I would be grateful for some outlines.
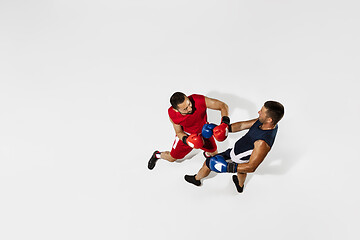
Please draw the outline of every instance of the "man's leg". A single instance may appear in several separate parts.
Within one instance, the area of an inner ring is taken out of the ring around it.
[[[239,182],[239,186],[243,187],[244,185],[245,180],[247,176],[247,173],[239,173],[238,171],[237,176]]]
[[[206,160],[203,164],[203,165],[196,175],[185,175],[185,177],[184,177],[186,181],[193,184],[197,186],[199,186],[201,185],[201,181],[200,180],[206,177],[210,174],[211,170],[206,166]],[[224,152],[219,154],[220,155],[224,156],[225,159],[229,159],[228,153],[231,152],[227,150],[227,151]],[[214,156],[218,154],[218,152],[217,150],[215,151],[209,154],[209,155]]]
[[[210,156],[214,156],[218,153],[217,148],[217,146],[214,137],[212,137],[208,139],[204,139],[204,146],[200,149],[204,151],[203,154],[205,158],[212,157]]]
[[[206,166],[205,161],[202,167],[199,171],[195,176],[196,181],[197,180],[201,180],[201,179],[206,177],[210,174],[211,170]],[[211,157],[217,155],[215,154],[219,154],[218,153],[217,149],[216,151],[211,153],[205,152],[205,154],[211,156]]]
[[[148,163],[148,167],[151,171],[155,166],[157,160],[161,158],[170,162],[174,162],[179,159],[183,158],[192,151],[192,148],[188,146],[181,141],[176,136],[171,152],[167,151],[162,152],[156,151],[153,154]]]
[[[211,170],[207,167],[205,161],[202,167],[199,171],[195,176],[196,181],[197,180],[201,180],[201,179],[206,177],[210,174]],[[215,154],[219,154],[218,153],[217,149],[215,152],[210,153],[206,152],[205,154],[208,155],[212,156],[210,157],[217,155]]]
[[[178,159],[172,157],[169,151],[163,151],[165,152],[161,152],[160,158],[166,160],[170,162],[174,162]]]
[[[205,140],[205,143],[203,148],[201,149],[204,150],[204,154],[205,158],[211,157],[216,155],[217,153],[218,155],[217,146],[214,137],[212,137],[210,138]],[[202,167],[194,177],[195,182],[196,181],[199,181],[203,178],[207,177],[210,174],[211,170],[206,166],[205,161]]]
[[[202,167],[198,172],[196,175],[185,175],[184,178],[187,182],[191,183],[197,186],[200,186],[201,184],[201,179],[206,177],[210,174],[211,170],[207,167],[205,161]]]
[[[202,167],[195,176],[195,180],[199,180],[198,181],[206,177],[210,174],[211,170],[207,167],[205,161]]]
[[[173,162],[177,160],[176,158],[172,157],[169,151],[162,152],[156,151],[155,151],[151,157],[148,163],[148,168],[151,170],[155,167],[157,160],[161,159],[159,158],[166,160],[170,162]]]
[[[204,151],[203,154],[205,158],[211,157],[217,155],[215,154],[219,154],[218,153],[217,149],[215,152],[212,152]]]

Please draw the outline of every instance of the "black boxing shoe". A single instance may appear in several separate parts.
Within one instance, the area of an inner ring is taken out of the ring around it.
[[[233,175],[232,178],[234,183],[236,187],[238,192],[241,193],[243,192],[244,185],[242,188],[239,184],[239,183],[237,175]]]
[[[187,182],[191,183],[197,186],[200,186],[201,185],[201,181],[200,180],[196,180],[195,177],[197,175],[185,175],[184,178]]]
[[[148,166],[149,170],[151,170],[155,167],[156,163],[159,158],[156,157],[156,154],[160,154],[160,153],[159,151],[155,151],[148,162]]]

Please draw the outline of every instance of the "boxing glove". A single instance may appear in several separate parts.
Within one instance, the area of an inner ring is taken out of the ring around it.
[[[237,172],[237,168],[238,164],[236,163],[230,163],[226,162],[223,156],[219,155],[216,155],[212,157],[206,159],[206,164],[209,169],[215,172],[220,173],[229,172],[233,173]]]
[[[220,142],[224,141],[227,138],[228,134],[228,125],[225,123],[223,123],[213,129],[213,134],[215,139]]]
[[[223,116],[222,119],[221,123],[226,123],[230,128],[230,118],[227,116]]]
[[[204,141],[200,134],[192,134],[186,138],[186,144],[191,147],[197,149],[203,147],[204,143]]]
[[[202,127],[202,132],[201,134],[203,137],[208,139],[209,138],[213,135],[213,129],[218,125],[216,125],[212,123],[210,124],[204,124],[203,129]]]

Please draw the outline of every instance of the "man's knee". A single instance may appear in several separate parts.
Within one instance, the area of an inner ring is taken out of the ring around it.
[[[202,167],[204,169],[206,169],[210,171],[210,169],[208,165],[209,163],[209,159],[208,161],[209,158],[205,160]]]
[[[171,156],[170,152],[165,152],[164,155],[164,159],[168,160],[170,162],[175,162],[177,159]]]
[[[178,159],[171,157],[173,156],[169,155],[169,160],[170,162],[174,162]]]
[[[211,157],[216,155],[217,153],[218,155],[218,151],[217,150],[213,152],[205,152],[205,155],[210,156],[211,156]]]

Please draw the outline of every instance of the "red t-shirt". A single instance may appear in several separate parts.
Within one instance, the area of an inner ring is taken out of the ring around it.
[[[168,113],[170,118],[174,123],[182,126],[184,132],[191,134],[194,134],[201,133],[203,125],[208,122],[207,121],[207,113],[206,111],[207,109],[205,101],[205,96],[195,94],[188,96],[189,99],[192,103],[193,112],[192,114],[184,115],[176,111],[175,111],[173,107],[168,108]]]

